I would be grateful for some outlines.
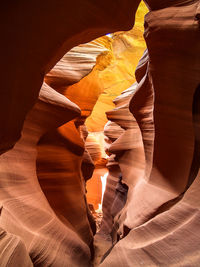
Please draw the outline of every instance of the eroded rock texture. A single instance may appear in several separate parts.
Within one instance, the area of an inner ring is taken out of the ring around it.
[[[88,135],[87,130],[84,124],[85,119],[90,115],[95,104],[102,89],[98,81],[97,76],[101,68],[101,58],[96,60],[97,56],[108,51],[102,43],[104,39],[100,40],[75,48],[67,54],[65,56],[46,77],[45,81],[55,89],[63,94],[71,100],[79,105],[81,109],[81,116],[73,121],[67,123],[55,130],[47,132],[41,139],[38,146],[37,169],[38,178],[42,189],[48,201],[58,217],[64,224],[78,234],[83,241],[89,246],[93,254],[93,235],[96,230],[95,224],[87,204],[86,195],[85,183],[92,175],[98,155],[94,155],[93,151],[88,147],[85,148],[84,144]],[[78,71],[78,60],[80,60],[80,71]],[[77,82],[70,86],[72,82]],[[85,76],[89,71],[89,75]]]
[[[32,262],[29,256],[24,243],[23,242],[20,238],[12,234],[8,233],[2,229],[0,229],[0,252],[1,266],[3,267],[10,266],[16,266],[17,263],[20,263],[20,265],[25,267],[29,267],[33,266]]]
[[[138,179],[144,171],[144,151],[141,134],[138,124],[129,110],[129,105],[131,98],[135,92],[137,87],[137,82],[131,87],[125,91],[118,97],[114,101],[116,107],[113,111],[107,112],[107,116],[110,121],[105,127],[104,131],[107,138],[108,147],[107,148],[109,153],[111,153],[108,166],[109,172],[108,182],[105,195],[103,208],[104,214],[101,231],[111,235],[114,240],[115,230],[111,225],[114,224],[114,218],[124,206],[126,202],[127,190],[132,191]],[[134,158],[134,168],[132,171],[129,166],[133,160]],[[123,184],[126,184],[127,188],[123,190]],[[109,221],[110,221],[109,227],[105,227]],[[115,182],[112,182],[113,178],[115,175]],[[110,206],[105,204],[110,201]],[[110,219],[106,218],[108,215]],[[112,186],[109,186],[111,182]],[[119,195],[121,191],[122,195]],[[104,230],[108,228],[107,231]]]
[[[76,0],[71,2],[63,0],[59,1],[59,5],[56,0],[48,1],[31,1],[27,2],[23,0],[14,4],[9,1],[2,2],[0,20],[2,40],[0,49],[4,52],[1,59],[1,68],[0,72],[5,81],[1,87],[1,112],[0,123],[1,127],[0,138],[0,151],[2,153],[12,147],[19,138],[25,116],[37,100],[38,94],[43,82],[44,75],[55,65],[57,61],[63,57],[65,53],[78,44],[88,42],[104,34],[120,30],[124,30],[132,28],[134,18],[134,14],[139,4],[139,0],[133,1],[128,0],[124,1],[95,1],[90,0],[84,1]]]
[[[45,80],[51,87],[60,91],[65,90],[67,86],[74,84],[80,81],[82,78],[90,73],[93,67],[95,66],[97,57],[103,52],[108,50],[100,43],[100,39],[86,44],[77,46],[73,48],[68,52],[64,56],[45,77]]]
[[[41,89],[39,101],[29,113],[23,130],[22,137],[13,149],[3,154],[0,161],[1,167],[1,200],[2,210],[0,218],[0,225],[7,233],[2,231],[1,248],[5,245],[5,241],[10,244],[9,250],[2,252],[3,263],[11,266],[23,264],[22,255],[24,255],[24,266],[32,263],[36,266],[85,266],[89,266],[93,251],[93,235],[96,230],[95,224],[88,208],[85,193],[85,181],[90,178],[94,169],[94,162],[84,146],[88,131],[84,125],[84,120],[91,112],[100,92],[98,82],[91,82],[99,70],[96,63],[98,56],[107,49],[97,41],[74,48],[69,54],[64,57],[47,76]],[[75,59],[79,59],[83,65],[79,72],[75,63]],[[70,98],[79,104],[80,108],[65,96],[69,93]],[[87,98],[91,98],[90,106],[85,104]],[[75,82],[80,86],[68,86]],[[14,252],[20,255],[14,259]],[[96,90],[90,90],[95,85]],[[90,71],[89,78],[86,76]],[[82,58],[78,56],[81,52]]]
[[[105,125],[107,121],[105,113],[110,110],[114,108],[113,100],[125,90],[131,86],[135,81],[135,69],[141,56],[146,47],[146,45],[143,37],[144,25],[144,16],[148,10],[143,2],[139,6],[136,15],[135,26],[129,31],[122,31],[111,34],[110,37],[107,37],[106,46],[108,50],[108,54],[103,61],[106,66],[98,75],[98,79],[99,79],[104,89],[97,102],[92,112],[91,116],[87,119],[86,124],[89,131],[103,131]],[[109,64],[106,62],[109,60]]]
[[[63,94],[71,100],[79,105],[81,109],[81,116],[73,121],[65,124],[55,130],[47,132],[40,140],[38,145],[37,172],[41,187],[48,201],[60,220],[78,234],[87,245],[92,249],[93,245],[93,233],[91,227],[91,217],[87,206],[85,194],[85,181],[91,177],[94,169],[94,163],[90,155],[84,146],[84,142],[87,136],[87,131],[84,127],[84,120],[90,114],[99,94],[98,82],[94,82],[90,83],[97,72],[97,67],[93,67],[96,63],[96,57],[107,49],[96,41],[75,48],[65,55],[61,61],[54,67],[46,77],[45,81],[55,89]],[[86,106],[86,99],[91,98],[90,105]],[[78,71],[79,59],[80,61],[80,71]],[[91,72],[87,77],[82,77]],[[92,85],[96,87],[92,90]],[[75,82],[76,84],[68,86]]]
[[[103,205],[103,217],[102,222],[101,229],[100,233],[110,235],[113,229],[113,221],[115,215],[117,215],[113,213],[113,206],[116,194],[116,187],[119,181],[121,172],[119,166],[119,165],[116,159],[116,154],[113,154],[113,155],[109,157],[107,165],[108,171],[109,169],[109,174],[107,178],[107,182],[106,189],[104,196]],[[104,132],[104,133],[106,137],[106,150],[109,155],[109,149],[112,143],[113,142],[122,134],[124,130],[120,126],[113,122],[109,122],[105,125]]]
[[[129,187],[127,199],[125,206],[116,216],[114,225],[120,225],[117,233],[120,239],[100,266],[198,266],[200,259],[199,251],[200,247],[199,238],[199,198],[198,194],[199,186],[199,136],[198,132],[199,126],[199,103],[199,77],[200,59],[199,55],[200,47],[200,41],[198,16],[199,12],[199,1],[176,1],[170,6],[169,1],[158,2],[154,1],[148,1],[151,11],[145,16],[145,31],[144,35],[148,49],[141,60],[136,71],[137,87],[130,103],[130,108],[137,126],[137,139],[134,134],[128,135],[129,129],[113,143],[109,150],[124,148],[129,137],[129,145],[124,153],[118,157],[118,161],[122,175],[122,179]],[[117,117],[120,123],[120,117],[126,122],[127,113],[123,119],[121,110]],[[118,113],[114,109],[113,114],[112,120]],[[191,50],[191,40],[195,41]],[[127,138],[123,139],[127,131]]]
[[[58,266],[77,266],[81,260],[84,266],[88,266],[90,255],[89,248],[69,226],[61,222],[47,201],[39,185],[35,169],[37,153],[36,145],[41,136],[46,132],[74,118],[80,114],[80,108],[65,97],[56,92],[44,84],[41,90],[39,99],[34,107],[29,113],[25,122],[21,138],[14,148],[1,156],[0,167],[1,177],[1,203],[2,207],[0,219],[0,224],[3,229],[9,233],[14,234],[22,239],[30,256],[34,266],[47,266],[51,265]],[[20,265],[20,258],[17,260],[13,266]],[[19,252],[26,255],[25,251]]]
[[[70,50],[70,56],[65,53],[76,45],[93,39],[105,33],[131,28],[139,1],[72,1],[45,1],[20,1],[16,3],[4,2],[1,6],[1,31],[2,37],[1,48],[2,52],[0,114],[0,178],[0,253],[2,266],[84,266],[90,266],[93,252],[93,237],[95,226],[87,205],[85,194],[85,181],[91,177],[94,168],[96,152],[90,154],[84,147],[87,134],[84,124],[85,119],[89,116],[103,88],[109,89],[113,79],[107,79],[103,86],[99,80],[104,70],[113,71],[112,59],[101,44],[109,43],[105,36],[99,44],[95,42]],[[199,116],[200,82],[199,76],[200,64],[200,2],[196,0],[187,0],[163,1],[147,0],[150,11],[145,18],[145,37],[147,48],[137,67],[135,75],[137,82],[114,100],[115,110],[106,113],[110,121],[105,128],[108,153],[110,157],[107,165],[109,170],[108,182],[103,205],[104,216],[99,236],[108,242],[103,249],[101,267],[129,266],[198,266],[200,261],[199,223],[200,207],[199,191],[200,187],[199,161],[200,153],[200,120]],[[132,34],[121,33],[114,36],[113,47],[114,54],[119,61],[130,56]],[[120,88],[120,77],[129,86],[133,78],[133,73],[119,76],[121,64],[117,65],[117,87]],[[100,52],[107,53],[106,64],[101,64],[98,57],[95,65],[96,55]],[[63,55],[65,56],[46,77],[43,84],[43,77]],[[74,57],[79,59],[83,65],[79,73]],[[95,50],[95,57],[87,57],[92,46]],[[87,53],[86,57],[80,57],[79,48],[81,53]]]

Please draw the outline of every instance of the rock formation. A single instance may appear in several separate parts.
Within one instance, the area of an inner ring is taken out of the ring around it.
[[[91,157],[84,147],[84,141],[88,134],[83,124],[85,119],[91,112],[101,90],[98,86],[98,81],[89,83],[89,79],[93,80],[93,76],[97,75],[98,70],[96,62],[97,56],[106,51],[104,46],[96,41],[75,48],[66,55],[45,78],[47,85],[44,81],[38,102],[28,116],[21,139],[12,150],[5,153],[1,156],[1,175],[5,177],[1,182],[2,193],[1,197],[2,212],[0,218],[1,227],[6,230],[2,234],[1,247],[10,240],[10,249],[6,254],[2,252],[4,259],[5,265],[9,262],[13,264],[20,264],[21,258],[20,254],[24,254],[24,265],[33,262],[34,266],[46,265],[63,266],[80,266],[80,261],[83,266],[90,266],[91,253],[93,253],[93,235],[96,230],[95,224],[88,208],[85,193],[85,181],[91,177],[94,167]],[[82,64],[82,69],[78,71],[75,59],[79,59]],[[65,97],[68,93],[72,100],[79,103],[81,109]],[[86,106],[86,99],[91,97],[90,106]],[[68,86],[74,82],[78,83],[81,78],[79,86]],[[15,253],[11,254],[12,250],[19,254],[13,263]],[[23,181],[20,186],[14,182],[19,180]],[[90,88],[96,84],[96,91]],[[13,226],[17,220],[19,226]],[[89,77],[82,78],[90,72]],[[9,171],[9,165],[13,166]],[[71,122],[74,117],[78,118]],[[54,91],[49,85],[55,89]]]
[[[63,56],[63,57],[45,77],[45,82],[55,89],[60,91],[65,90],[67,86],[74,84],[80,81],[84,77],[89,74],[94,66],[95,66],[97,58],[100,54],[108,50],[100,43],[101,39],[100,37],[99,40],[93,41],[92,42],[77,46],[73,48]]]
[[[199,126],[199,78],[198,71],[200,67],[199,53],[200,49],[200,41],[198,17],[199,9],[199,1],[177,1],[170,5],[167,1],[158,3],[154,1],[147,1],[151,11],[145,16],[145,36],[148,52],[146,51],[136,71],[138,85],[130,103],[130,110],[133,114],[139,127],[141,139],[137,148],[137,139],[134,139],[134,134],[129,135],[130,143],[135,148],[126,151],[117,158],[122,174],[122,179],[129,187],[126,205],[123,209],[115,218],[119,225],[118,234],[120,240],[114,247],[100,266],[198,266],[200,260],[199,255],[198,229],[199,203],[198,197],[199,183],[199,136],[198,132]],[[113,144],[109,150],[114,152],[116,148],[124,148],[124,142],[129,139],[122,138],[127,134],[123,133]],[[113,117],[119,120],[123,117],[121,111],[117,117],[117,112],[113,110]],[[190,41],[194,40],[195,44],[191,50]],[[129,164],[129,170],[125,165]],[[139,137],[139,133],[135,136]]]
[[[99,154],[97,150],[85,149],[84,144],[87,137],[87,132],[84,122],[94,109],[94,113],[87,122],[94,122],[95,105],[100,94],[106,89],[105,94],[111,93],[116,80],[117,93],[124,92],[114,100],[115,109],[107,112],[107,116],[110,121],[105,127],[106,147],[109,158],[107,166],[109,170],[108,181],[103,203],[103,219],[101,229],[95,238],[95,246],[100,246],[100,251],[96,254],[95,263],[102,267],[147,266],[198,266],[200,261],[200,234],[199,230],[200,204],[199,192],[200,188],[200,80],[199,76],[200,64],[200,0],[182,0],[166,1],[146,0],[150,12],[145,16],[145,24],[144,36],[147,47],[136,69],[135,76],[137,82],[130,86],[134,81],[133,73],[129,72],[129,63],[136,54],[132,52],[134,33],[114,33],[112,41],[106,37],[78,47],[75,46],[107,33],[131,28],[134,20],[134,14],[140,1],[78,1],[22,1],[16,3],[4,2],[1,6],[1,27],[2,41],[0,45],[2,53],[1,75],[0,122],[0,262],[2,266],[83,266],[90,267],[93,254],[93,236],[97,230],[87,205],[85,183],[92,175]],[[106,102],[103,93],[99,102]],[[100,119],[100,129],[106,120]],[[115,70],[117,75],[106,76]],[[124,65],[119,63],[122,59],[126,61]],[[115,69],[114,58],[118,60]]]
[[[142,1],[136,13],[135,26],[129,31],[122,31],[111,34],[106,43],[106,46],[108,50],[108,55],[102,61],[107,66],[98,74],[98,78],[100,81],[104,90],[99,97],[97,102],[90,116],[86,121],[87,129],[92,132],[103,131],[105,125],[107,121],[105,113],[110,110],[114,108],[113,102],[112,101],[125,90],[131,86],[135,81],[135,69],[137,65],[140,58],[145,50],[146,46],[143,36],[144,26],[144,16],[148,11],[148,10]],[[106,64],[109,59],[110,63]]]
[[[84,126],[84,121],[90,114],[96,102],[101,91],[99,87],[98,81],[95,77],[99,71],[98,66],[101,60],[98,60],[96,65],[96,57],[107,50],[100,42],[100,40],[88,44],[77,47],[72,50],[63,57],[45,78],[45,81],[57,91],[63,94],[71,100],[79,105],[81,109],[81,116],[73,121],[67,123],[55,130],[49,131],[40,139],[38,147],[37,170],[40,185],[48,201],[58,217],[61,221],[79,235],[84,242],[88,245],[93,253],[93,235],[95,232],[95,227],[87,203],[86,198],[85,181],[91,177],[94,169],[95,159],[89,149],[85,149],[84,144],[87,137],[87,130]],[[78,70],[79,61],[80,59],[80,66],[82,69]],[[90,100],[89,104],[86,103],[89,98]],[[75,82],[75,84],[69,85]]]
[[[90,0],[84,1],[77,0],[69,2],[62,0],[59,3],[55,0],[50,1],[45,0],[43,1],[21,1],[15,4],[8,1],[2,3],[1,10],[1,29],[2,40],[0,48],[4,52],[0,62],[2,62],[0,72],[5,81],[1,87],[1,102],[0,123],[1,127],[0,138],[0,149],[1,153],[11,148],[19,138],[25,116],[37,100],[38,94],[43,82],[44,75],[63,57],[65,53],[78,44],[88,42],[104,34],[121,30],[131,29],[134,21],[134,14],[140,1],[132,1],[128,0],[115,2],[115,1],[108,2],[104,0],[100,2]]]
[[[126,194],[120,198],[118,193],[125,183],[128,187],[130,192],[136,183],[140,173],[144,171],[144,152],[140,129],[136,121],[129,110],[129,102],[137,87],[137,84],[135,84],[127,90],[126,90],[118,97],[114,101],[116,107],[114,110],[107,112],[107,116],[110,121],[105,127],[104,132],[108,139],[107,140],[108,145],[107,150],[111,155],[108,161],[108,165],[109,173],[106,191],[104,198],[103,211],[104,215],[101,230],[102,233],[112,235],[114,230],[113,219],[125,204]],[[132,172],[129,166],[131,161],[134,161],[134,167]],[[108,201],[110,205],[106,204]]]
[[[35,169],[37,152],[36,147],[38,141],[45,132],[57,127],[80,114],[80,109],[65,97],[56,92],[44,84],[41,90],[39,99],[33,109],[29,112],[24,125],[22,136],[13,149],[5,153],[1,157],[0,165],[1,175],[1,203],[2,207],[0,219],[0,225],[6,231],[19,237],[23,240],[28,251],[34,266],[48,266],[52,264],[55,266],[62,266],[67,265],[78,266],[78,262],[82,262],[84,266],[88,266],[90,255],[89,249],[76,233],[66,224],[64,225],[58,218],[47,201],[39,185]],[[25,254],[23,246],[21,245],[23,250],[20,252]],[[82,250],[77,251],[78,246]],[[15,262],[15,264],[20,264],[20,262]]]
[[[10,266],[16,266],[17,263],[20,263],[20,265],[25,267],[29,267],[33,266],[32,262],[29,256],[24,243],[23,242],[20,238],[12,234],[6,232],[2,229],[0,229],[0,252],[1,266],[3,267]]]

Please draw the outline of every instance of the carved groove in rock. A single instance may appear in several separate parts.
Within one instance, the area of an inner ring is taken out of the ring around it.
[[[1,27],[2,41],[0,45],[2,51],[0,104],[0,266],[56,266],[100,266],[104,267],[145,266],[198,266],[200,261],[200,211],[200,200],[199,196],[200,184],[200,110],[199,106],[200,92],[200,29],[199,25],[200,0],[182,0],[166,1],[145,0],[149,10],[144,19],[144,37],[147,48],[144,52],[134,72],[137,53],[141,53],[145,47],[144,42],[141,38],[141,23],[136,22],[135,29],[131,30],[137,8],[140,16],[142,6],[138,7],[140,0],[112,1],[54,1],[20,1],[11,5],[9,1],[2,3],[1,14]],[[96,235],[96,225],[86,198],[86,183],[93,175],[98,167],[105,167],[106,162],[109,173],[103,203],[103,217],[100,230]],[[105,151],[110,158],[102,159],[101,149],[91,137],[91,131],[103,132],[104,123]],[[104,36],[99,39],[93,39],[108,33],[113,37]],[[129,30],[129,32],[115,32]]]

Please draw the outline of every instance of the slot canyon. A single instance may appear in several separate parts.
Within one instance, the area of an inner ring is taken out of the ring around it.
[[[56,0],[8,0],[2,1],[0,11],[1,47],[0,128],[0,267],[138,267],[200,267],[200,0],[115,0]]]

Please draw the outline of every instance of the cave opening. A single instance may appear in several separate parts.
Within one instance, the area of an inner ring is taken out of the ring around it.
[[[96,133],[94,132],[90,132],[86,140],[85,147],[91,156],[92,160],[94,163],[94,170],[91,178],[87,181],[86,185],[86,189],[87,193],[86,195],[88,204],[91,212],[96,222],[97,233],[100,229],[102,217],[103,216],[102,211],[103,196],[105,191],[107,178],[109,170],[106,166],[108,162],[108,156],[105,152],[105,144],[104,137],[105,139],[103,132]]]
[[[122,177],[117,158],[123,151],[113,152],[109,150],[111,146],[126,129],[124,118],[117,120],[118,112],[126,112],[128,122],[132,120],[132,115],[129,110],[129,102],[136,87],[135,69],[146,47],[143,37],[143,20],[147,9],[142,2],[137,13],[135,27],[129,31],[122,31],[107,35],[85,44],[80,45],[69,51],[45,77],[44,82],[44,89],[52,88],[57,92],[70,100],[71,110],[75,104],[80,108],[80,114],[55,129],[50,129],[40,137],[37,147],[37,174],[40,186],[48,202],[59,220],[70,228],[90,249],[92,259],[95,247],[96,254],[94,264],[99,265],[102,254],[106,253],[119,238],[117,231],[119,226],[115,225],[115,230],[111,231],[115,215],[122,209],[126,202],[128,187]],[[107,197],[103,200],[108,173],[110,173],[109,182],[107,188]],[[93,241],[94,235],[99,232],[101,234]],[[116,119],[112,111],[117,112]],[[102,204],[109,210],[103,210]],[[101,236],[105,237],[101,243]]]
[[[86,120],[85,124],[88,131],[88,135],[85,141],[85,148],[89,153],[95,166],[92,176],[86,181],[87,199],[90,209],[94,216],[97,224],[97,229],[99,232],[103,214],[102,213],[103,196],[105,184],[105,181],[109,171],[109,165],[108,160],[112,153],[109,152],[109,146],[123,133],[123,127],[117,127],[112,134],[108,133],[106,137],[106,128],[109,123],[110,117],[109,112],[113,109],[117,108],[115,101],[124,91],[129,90],[122,95],[126,98],[130,96],[134,92],[128,89],[135,81],[135,70],[139,60],[145,50],[146,46],[143,36],[144,28],[143,23],[144,17],[148,10],[144,3],[142,2],[139,7],[136,16],[136,20],[134,28],[127,32],[118,32],[111,34],[107,34],[103,39],[99,39],[101,43],[103,42],[107,50],[97,58],[97,65],[95,68],[99,70],[97,79],[99,83],[93,84],[93,91],[98,86],[101,88],[101,92],[94,106],[90,115]],[[117,185],[116,180],[120,179],[117,190],[121,195],[122,203],[118,203],[119,206],[125,204],[126,194],[128,189],[126,184],[121,181],[121,173],[119,169],[114,167],[114,172],[117,172],[117,176],[109,185],[109,190],[113,191]],[[129,114],[128,105],[127,105],[126,110]],[[109,205],[112,206],[112,203],[104,203]],[[117,155],[111,156],[117,159]],[[112,123],[115,124],[115,118]]]

